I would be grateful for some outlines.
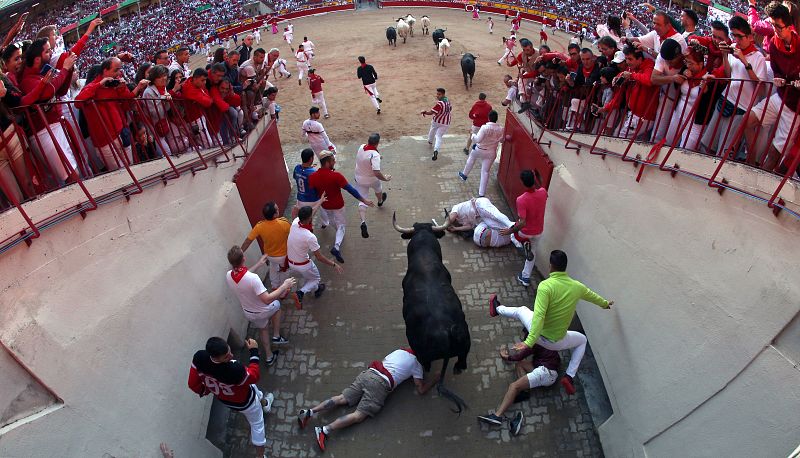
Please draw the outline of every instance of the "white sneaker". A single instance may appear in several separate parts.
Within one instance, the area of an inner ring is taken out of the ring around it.
[[[270,392],[266,394],[263,398],[263,399],[266,403],[267,404],[263,406],[263,410],[265,414],[266,414],[270,413],[272,404],[274,401],[274,394]]]

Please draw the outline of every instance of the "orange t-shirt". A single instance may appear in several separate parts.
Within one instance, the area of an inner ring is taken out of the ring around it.
[[[286,218],[281,217],[271,220],[263,220],[257,223],[255,227],[248,233],[247,239],[252,241],[259,237],[261,238],[264,253],[272,257],[277,257],[286,256],[287,252],[287,241],[289,232],[291,225]]]

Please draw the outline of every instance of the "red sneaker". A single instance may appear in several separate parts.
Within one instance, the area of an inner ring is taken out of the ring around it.
[[[567,393],[567,394],[572,395],[576,392],[575,388],[573,384],[573,379],[569,375],[565,375],[561,380],[561,383]]]
[[[317,441],[320,450],[324,452],[325,448],[325,440],[327,435],[324,433],[322,427],[315,427],[315,434]]]
[[[300,429],[304,429],[307,425],[311,417],[308,410],[303,409],[299,411],[298,418],[298,424],[300,428]]]
[[[497,306],[501,305],[498,299],[496,294],[492,294],[490,297],[489,302],[489,316],[492,317],[496,317],[498,314],[497,310]]]

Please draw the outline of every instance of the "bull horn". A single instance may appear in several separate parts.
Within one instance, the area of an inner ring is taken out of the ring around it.
[[[396,224],[396,212],[393,212],[393,217],[392,221],[394,229],[399,232],[403,234],[409,234],[409,235],[414,233],[414,229],[412,228],[404,228]]]
[[[446,217],[444,223],[441,225],[436,225],[431,228],[434,231],[443,231],[447,229],[450,225],[449,213],[448,213],[446,209],[444,209]]]

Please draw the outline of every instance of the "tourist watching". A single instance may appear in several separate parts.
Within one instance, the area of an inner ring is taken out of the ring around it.
[[[623,50],[626,60],[628,70],[620,73],[612,83],[616,85],[621,79],[625,86],[625,90],[617,92],[610,102],[597,111],[601,114],[608,114],[621,107],[623,94],[628,106],[628,111],[619,130],[619,135],[626,138],[644,139],[649,137],[649,133],[655,119],[657,102],[658,88],[652,85],[651,80],[654,63],[651,59],[647,59],[642,51],[628,44]]]
[[[121,71],[122,63],[118,58],[114,57],[105,60],[101,65],[101,73],[92,81],[87,83],[83,90],[75,97],[78,102],[94,102],[79,104],[86,118],[92,142],[109,172],[133,163],[130,131],[127,126],[124,103],[119,99],[133,99],[148,86],[149,81],[145,79],[139,81],[133,92],[128,89]],[[120,138],[124,130],[126,138]]]
[[[210,108],[213,102],[207,88],[208,71],[199,68],[194,71],[192,76],[182,86],[182,92],[185,102],[185,121],[190,124],[195,141],[202,147],[207,148],[211,147],[212,143],[207,119],[205,115],[206,109]]]
[[[170,64],[168,68],[169,72],[171,73],[176,70],[180,70],[185,78],[186,77],[190,76],[191,72],[189,66],[190,54],[189,47],[183,46],[176,51],[175,55],[175,59]]]
[[[33,41],[26,51],[25,56],[25,63],[20,80],[20,88],[24,94],[36,91],[40,95],[36,98],[35,103],[47,103],[59,94],[64,94],[69,90],[71,72],[77,57],[71,53],[65,57],[62,66],[63,70],[59,72],[49,64],[52,56],[52,51],[48,38],[40,38]],[[60,121],[61,111],[51,105],[45,105],[41,107],[44,112],[44,119],[35,111],[31,113],[32,127],[35,133],[35,139],[31,143],[32,147],[37,148],[48,163],[51,172],[59,184],[63,184],[70,174],[63,164],[58,152],[60,150],[72,169],[77,169],[77,162],[74,155]],[[48,127],[52,134],[52,138],[48,131]]]

